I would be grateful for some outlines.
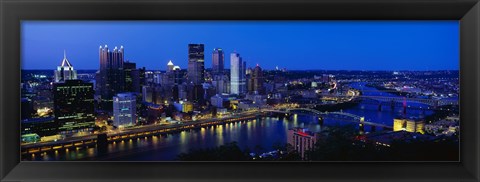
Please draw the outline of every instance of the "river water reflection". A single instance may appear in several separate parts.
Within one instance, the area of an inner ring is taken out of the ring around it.
[[[287,140],[287,130],[296,127],[308,128],[311,131],[317,132],[322,130],[322,127],[333,127],[337,125],[341,125],[354,124],[358,129],[358,124],[352,122],[329,119],[325,119],[323,125],[319,124],[317,117],[308,115],[294,115],[290,118],[265,117],[260,119],[251,120],[201,128],[170,134],[154,136],[112,143],[108,145],[108,154],[104,155],[98,155],[96,148],[86,148],[75,150],[51,152],[28,157],[26,159],[63,161],[67,160],[108,160],[131,161],[167,161],[174,160],[179,153],[186,152],[192,149],[209,148],[219,146],[229,142],[235,142],[244,149],[248,148],[252,151],[260,151],[262,152],[271,151],[274,144],[284,144]],[[392,109],[388,106],[380,112],[377,105],[361,103],[355,107],[343,110],[345,112],[365,117],[367,121],[393,126],[393,118],[403,114],[403,108],[398,108]],[[429,115],[432,111],[411,110],[407,108],[407,116]],[[351,85],[356,88],[373,89],[362,84]],[[399,97],[393,94],[378,92],[383,96],[388,96]],[[364,131],[368,132],[372,129],[367,126]],[[376,128],[377,132],[383,128]]]

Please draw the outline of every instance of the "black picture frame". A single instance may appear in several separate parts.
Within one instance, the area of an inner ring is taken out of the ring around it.
[[[0,69],[0,181],[118,181],[122,180],[141,181],[161,180],[176,181],[301,181],[415,181],[479,181],[480,152],[479,148],[480,74],[480,47],[479,43],[480,5],[477,0],[176,0],[84,0],[0,0],[1,32]],[[339,162],[268,162],[262,163],[240,162],[20,162],[20,128],[20,24],[21,20],[174,20],[460,20],[460,78],[461,158],[460,162],[357,162],[353,163]]]

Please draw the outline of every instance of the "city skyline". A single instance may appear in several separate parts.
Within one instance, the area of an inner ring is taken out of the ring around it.
[[[22,23],[22,59],[23,69],[50,69],[58,66],[62,59],[64,50],[76,70],[98,70],[98,46],[111,45],[112,47],[121,45],[125,47],[125,59],[137,64],[137,67],[145,67],[150,70],[166,70],[166,64],[171,60],[183,69],[187,69],[188,57],[188,43],[205,44],[205,69],[212,69],[212,54],[215,48],[221,48],[228,55],[235,51],[241,54],[247,63],[247,67],[255,67],[258,63],[265,70],[275,69],[276,66],[290,70],[390,70],[394,71],[409,70],[415,71],[430,70],[459,70],[458,21],[362,21],[358,22],[341,21],[262,22],[239,21],[234,23],[230,22],[189,21],[117,22],[91,22],[83,21],[79,22],[27,21]],[[299,54],[306,59],[317,61],[304,61],[309,64],[298,64]],[[330,33],[313,37],[310,42],[306,40],[313,32],[320,33]],[[178,40],[169,35],[175,30],[179,36]],[[113,29],[121,30],[121,26],[131,26],[123,31],[107,31]],[[197,32],[191,31],[193,26],[206,31]],[[230,59],[225,59],[225,69],[229,69]],[[139,33],[147,32],[147,36],[142,34],[140,40],[135,39]],[[282,34],[288,37],[281,37],[285,41],[274,39]],[[248,42],[255,38],[257,42],[252,46]],[[234,37],[224,35],[232,32],[236,33]],[[382,43],[387,45],[372,47],[372,45]],[[164,30],[163,34],[158,32],[151,33],[159,29]],[[296,46],[303,41],[307,46]],[[51,38],[50,34],[57,34],[56,38]],[[164,41],[154,42],[158,39],[167,39]],[[249,39],[245,37],[253,33]],[[73,28],[77,31],[67,31]],[[49,36],[48,40],[42,39]],[[164,48],[167,44],[172,45]],[[268,32],[272,30],[277,32]]]
[[[21,148],[22,160],[33,161],[93,160],[160,161],[341,161],[359,160],[366,161],[458,161],[460,124],[459,109],[460,87],[458,57],[458,45],[451,42],[459,38],[445,27],[455,28],[458,24],[447,22],[413,22],[294,22],[267,22],[265,26],[254,22],[242,22],[230,26],[225,22],[163,22],[161,31],[139,22],[131,23],[132,27],[125,27],[128,23],[107,23],[114,31],[115,39],[127,43],[101,44],[94,58],[89,58],[91,50],[81,46],[90,46],[89,40],[109,41],[101,38],[112,32],[96,28],[94,34],[83,35],[85,27],[77,27],[78,21],[70,25],[71,31],[61,30],[58,35],[41,42],[62,42],[57,45],[45,44],[38,50],[22,49],[37,62],[21,62],[45,70],[22,70],[21,95]],[[65,49],[61,61],[42,61],[44,55],[54,55],[53,50],[66,45],[65,42],[73,42],[82,55],[71,54]],[[185,58],[154,61],[165,48],[150,44],[163,36],[162,45],[174,41],[166,55],[180,55]],[[174,24],[177,36],[162,32]],[[127,32],[142,24],[146,30]],[[342,70],[330,71],[328,65]],[[223,39],[225,31],[233,35]],[[280,71],[266,71],[269,67]],[[179,39],[190,39],[186,44]],[[31,34],[24,39],[32,41]],[[69,34],[81,32],[77,37]],[[425,67],[429,71],[418,71]],[[414,156],[408,151],[416,151]],[[86,69],[91,63],[93,68]],[[23,47],[32,47],[27,43]]]

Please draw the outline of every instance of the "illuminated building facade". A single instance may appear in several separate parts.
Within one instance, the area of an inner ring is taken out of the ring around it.
[[[246,63],[244,62],[238,53],[234,52],[233,54],[232,52],[230,57],[231,63],[231,71],[230,69],[231,74],[230,81],[231,83],[230,87],[231,89],[230,93],[233,94],[244,94],[246,91],[246,87],[245,72],[246,74],[245,67]]]
[[[96,86],[97,91],[101,98],[100,108],[106,110],[111,110],[113,96],[118,93],[124,92],[125,88],[125,83],[124,60],[124,49],[122,45],[119,50],[116,46],[111,52],[106,44],[105,47],[100,46],[99,51],[99,58],[100,62],[99,75]]]
[[[212,71],[213,75],[223,74],[224,70],[224,53],[222,49],[220,48],[216,48],[213,50],[212,57]]]
[[[169,62],[167,64],[167,73],[173,71],[173,70],[175,66],[172,61],[173,60],[169,60]]]
[[[264,79],[263,72],[260,66],[257,63],[257,65],[253,70],[250,77],[249,86],[249,92],[252,93],[256,92],[256,93],[260,94],[264,94],[263,83],[264,83]]]
[[[314,146],[318,139],[319,135],[316,133],[310,132],[305,129],[301,128],[295,128],[288,130],[287,136],[288,138],[287,140],[289,145],[293,146],[293,149],[297,151],[304,160],[307,156],[304,154],[309,150],[313,150]]]
[[[193,108],[194,106],[192,102],[185,101],[181,101],[179,102],[175,102],[174,105],[175,109],[178,111],[185,113],[193,112],[194,109]]]
[[[393,131],[403,131],[412,132],[425,133],[424,129],[425,125],[425,123],[424,121],[417,118],[395,118],[394,121]]]
[[[68,60],[66,56],[66,52],[64,52],[64,57],[62,61],[60,66],[57,67],[57,70],[54,71],[54,83],[63,82],[66,80],[73,80],[77,79],[77,74],[76,70],[74,70],[73,66]]]
[[[204,44],[189,44],[188,47],[188,69],[187,71],[189,82],[194,84],[195,85],[199,85],[204,82]]]
[[[171,59],[167,64],[167,70],[165,74],[163,76],[161,81],[160,82],[161,85],[166,86],[171,86],[181,84],[183,78],[181,74],[181,70],[179,66],[175,66]]]
[[[127,126],[131,126],[137,123],[136,108],[136,98],[135,94],[131,93],[120,93],[113,97],[113,112],[114,118],[113,125],[119,127]]]
[[[394,120],[393,131],[404,131],[406,127],[406,121],[405,123],[404,119],[396,118]]]
[[[216,48],[213,50],[212,57],[212,84],[217,94],[228,93],[230,92],[229,85],[229,80],[228,76],[224,74],[224,53],[222,49],[220,48]]]
[[[40,118],[33,118],[27,119],[22,121],[21,130],[21,134],[23,135],[32,134],[36,134],[41,137],[45,136],[56,135],[58,132],[58,127],[55,121],[55,117],[44,117]]]
[[[407,119],[406,126],[406,131],[411,132],[425,133],[424,130],[424,125],[425,125],[424,121],[408,120]]]
[[[91,130],[95,126],[94,105],[94,93],[93,84],[84,82],[80,80],[67,80],[63,83],[56,83],[53,85],[54,99],[54,107],[55,123],[57,124],[59,132],[67,134],[76,132],[80,131],[84,131]]]

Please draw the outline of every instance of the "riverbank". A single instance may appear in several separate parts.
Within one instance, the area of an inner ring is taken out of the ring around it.
[[[339,111],[353,108],[359,105],[360,102],[356,102],[358,101],[355,99],[352,100],[347,102],[345,102],[333,104],[317,105],[314,109],[319,111],[322,112],[335,112]]]
[[[393,94],[398,95],[396,96],[406,97],[410,94],[409,93],[395,90],[396,89],[384,88],[386,87],[371,84],[367,84],[364,86],[371,87],[372,87],[380,91],[382,91]],[[363,94],[362,92],[361,94]]]

